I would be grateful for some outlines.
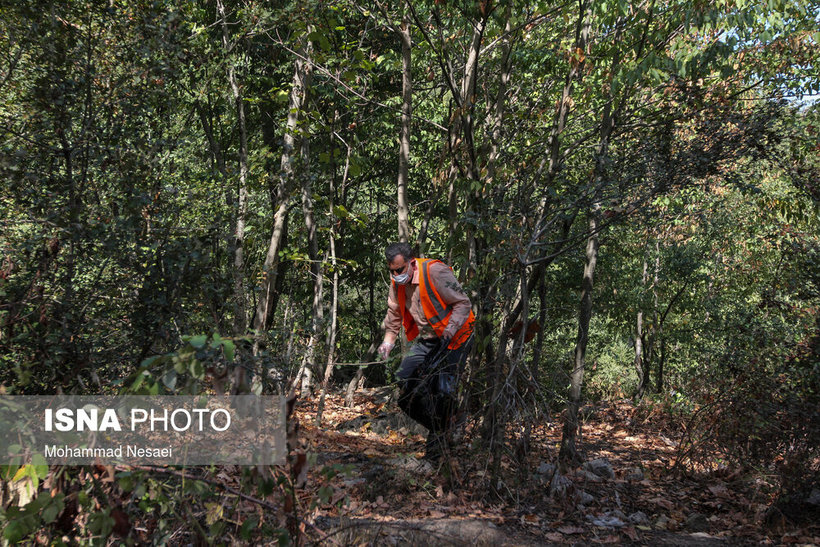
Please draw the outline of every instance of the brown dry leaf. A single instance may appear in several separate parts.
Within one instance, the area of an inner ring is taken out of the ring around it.
[[[629,526],[622,529],[622,532],[627,536],[633,541],[637,541],[638,537],[637,531],[636,530],[634,526]]]
[[[714,495],[718,497],[729,497],[729,492],[725,485],[721,484],[716,485],[708,486],[708,490]]]
[[[114,478],[114,471],[113,466],[108,466],[96,465],[95,468],[96,472],[94,473],[94,477],[98,479],[101,478],[102,482],[113,482]]]
[[[663,498],[657,497],[650,500],[649,501],[670,511],[672,510],[674,506],[672,502]]]
[[[563,543],[564,539],[563,535],[559,533],[552,532],[550,533],[545,534],[546,539],[547,539],[552,542],[559,543]]]
[[[568,535],[577,534],[581,534],[585,532],[585,529],[575,526],[567,525],[558,528],[557,530],[563,534]]]
[[[604,544],[609,544],[620,543],[621,539],[618,535],[614,534],[611,534],[597,541]]]
[[[434,518],[443,518],[447,515],[446,514],[440,511],[436,510],[429,510],[428,513],[429,517]]]
[[[522,519],[524,523],[537,525],[539,523],[540,519],[537,515],[533,514],[527,514],[522,517]]]
[[[338,490],[333,496],[330,503],[335,506],[338,502],[342,500],[348,494],[344,491],[342,490]]]

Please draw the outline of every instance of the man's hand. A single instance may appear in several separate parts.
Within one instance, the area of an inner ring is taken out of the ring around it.
[[[385,341],[378,347],[378,354],[382,360],[386,360],[395,344]]]

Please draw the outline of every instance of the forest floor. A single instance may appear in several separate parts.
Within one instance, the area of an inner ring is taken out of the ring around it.
[[[533,545],[556,544],[708,545],[775,544],[820,545],[820,524],[800,528],[766,524],[764,516],[771,501],[771,488],[761,480],[735,474],[727,469],[707,474],[681,473],[673,469],[677,446],[674,432],[658,426],[657,416],[638,411],[629,401],[611,403],[589,410],[582,431],[581,447],[587,464],[560,479],[550,496],[554,457],[560,442],[560,416],[533,427],[531,446],[525,465],[502,460],[502,478],[495,486],[500,495],[488,496],[488,461],[477,459],[468,442],[459,443],[436,469],[422,459],[424,444],[423,430],[405,418],[384,391],[357,392],[352,408],[344,407],[342,395],[328,394],[321,427],[315,426],[316,402],[300,400],[295,411],[308,453],[314,455],[306,487],[299,494],[303,507],[315,506],[310,513],[302,515],[305,538],[323,544],[360,545]]]

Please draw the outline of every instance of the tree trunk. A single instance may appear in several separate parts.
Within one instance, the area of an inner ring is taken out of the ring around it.
[[[234,322],[234,334],[238,336],[244,335],[247,327],[246,297],[244,287],[245,270],[244,251],[244,236],[247,212],[248,192],[248,153],[247,134],[245,122],[245,114],[243,98],[234,77],[234,71],[232,66],[229,70],[230,78],[236,104],[240,137],[240,148],[239,153],[240,171],[238,205],[235,230],[234,269],[233,273],[234,277],[235,311]]]
[[[662,321],[659,310],[659,303],[658,290],[660,266],[660,234],[655,240],[655,261],[652,286],[653,304],[653,318],[650,339],[651,358],[644,369],[645,373],[644,383],[647,389],[651,390],[650,377],[651,369],[652,365],[655,360],[655,352],[656,344],[661,338],[660,326]]]
[[[572,102],[572,94],[575,81],[583,79],[585,58],[577,62],[571,62],[565,80],[560,100],[557,107],[554,120],[548,141],[546,153],[540,164],[535,177],[538,180],[544,172],[544,181],[541,185],[547,188],[551,187],[554,179],[560,169],[560,153],[561,135],[565,129]],[[575,50],[586,51],[591,22],[591,14],[587,3],[582,0],[579,5],[579,15],[575,30]],[[547,216],[550,201],[549,194],[545,193],[539,203],[539,218],[535,225],[536,233],[540,232],[541,227]]]
[[[634,366],[638,377],[638,388],[635,395],[635,400],[640,400],[645,394],[647,372],[646,371],[646,360],[644,354],[643,310],[639,309],[636,319],[635,352]],[[645,289],[648,272],[648,263],[644,259],[641,286],[642,286],[641,295]],[[639,308],[643,303],[639,302]]]
[[[280,272],[279,256],[285,232],[288,212],[289,196],[294,178],[293,156],[296,144],[297,125],[309,90],[312,70],[310,59],[310,46],[306,38],[300,47],[299,54],[294,63],[294,74],[289,98],[287,122],[282,144],[283,149],[278,179],[273,228],[263,268],[263,280],[254,320],[254,329],[257,334],[254,351],[258,353],[262,335],[267,329],[271,319],[275,313],[275,293]]]
[[[336,219],[331,219],[332,224],[330,230],[330,256],[333,272],[331,314],[328,330],[327,345],[327,360],[322,382],[322,388],[316,416],[316,426],[320,427],[328,387],[333,375],[337,329],[338,292],[339,280],[339,271],[337,263],[335,243],[336,239],[335,232]],[[342,188],[345,188],[349,170],[351,153],[352,148],[348,147],[342,180]],[[329,207],[332,213],[335,209],[335,186],[332,178],[329,192],[330,198]]]
[[[664,378],[665,347],[665,339],[661,336],[660,344],[661,343],[659,360],[656,369],[656,393],[663,394]]]
[[[226,11],[222,0],[217,0],[216,4],[220,19],[224,52],[227,58],[227,75],[236,109],[240,143],[239,150],[239,163],[240,169],[238,195],[238,206],[235,217],[233,246],[234,262],[232,270],[234,285],[234,311],[233,332],[236,337],[245,333],[247,323],[246,300],[244,285],[244,237],[247,209],[248,191],[247,187],[248,171],[248,164],[247,135],[243,97],[236,77],[234,64],[230,57],[234,45],[230,41]],[[237,386],[244,386],[244,371],[241,367],[237,369]]]
[[[488,131],[489,137],[486,170],[481,186],[473,195],[473,206],[481,216],[484,209],[483,188],[490,187],[494,182],[502,129],[506,110],[506,93],[510,82],[512,67],[511,8],[508,4],[505,14],[505,37],[502,44],[502,67],[492,116],[488,117]],[[504,444],[506,418],[498,412],[503,406],[503,386],[507,383],[502,380],[507,356],[507,331],[501,331],[494,358],[489,359],[488,384],[491,388],[491,397],[485,412],[485,436],[488,442],[488,450],[492,457],[490,468],[491,481],[495,481],[500,471],[502,451],[500,447]],[[462,85],[462,104],[474,103],[475,83],[477,75],[477,62],[486,21],[476,27]],[[482,237],[473,230],[468,231],[468,246],[471,269],[488,275],[491,267],[480,254],[485,245]],[[478,322],[479,339],[487,338],[492,329],[488,321],[492,315],[492,303],[495,299],[493,289],[477,293],[480,304],[479,317],[485,318]],[[463,125],[470,163],[470,170],[474,178],[480,177],[475,163],[472,142],[472,108],[469,109],[469,117],[465,118]],[[521,299],[522,307],[527,298],[526,282],[522,286]],[[510,316],[509,303],[505,303],[502,317]],[[487,356],[492,355],[492,345],[488,344]],[[510,369],[508,377],[514,373]]]
[[[196,110],[201,122],[204,134],[208,142],[213,164],[223,181],[227,180],[227,173],[225,161],[219,142],[215,136],[213,126],[208,114],[212,112],[207,112],[201,103],[198,100],[195,104]],[[232,195],[227,192],[226,199],[227,204],[232,206]]]
[[[659,309],[658,288],[661,264],[660,247],[660,238],[656,238],[656,250],[653,289],[654,317],[655,341],[660,343],[659,359],[656,366],[657,376],[656,388],[659,394],[662,383],[662,370],[664,354],[663,329],[663,324],[666,313],[659,317]],[[674,297],[667,308],[667,312],[671,308],[674,302]],[[649,375],[647,370],[647,385],[649,382]]]
[[[409,207],[407,193],[409,177],[410,147],[411,118],[412,114],[412,88],[410,15],[405,15],[399,29],[396,29],[402,45],[402,108],[398,170],[397,194],[398,237],[400,242],[408,242],[410,237]]]
[[[309,140],[303,136],[301,151],[302,155],[302,205],[307,235],[307,245],[311,276],[313,280],[313,293],[310,338],[303,362],[303,367],[301,373],[301,396],[304,398],[309,396],[313,373],[317,367],[316,359],[319,348],[321,323],[323,322],[323,301],[324,259],[319,257],[316,220],[313,211],[313,192],[312,179],[308,168],[309,160]]]
[[[545,153],[535,175],[536,180],[544,176],[544,181],[540,185],[546,188],[550,187],[560,168],[561,135],[564,131],[572,102],[571,98],[575,82],[583,78],[583,68],[585,60],[571,63],[565,78],[560,100],[557,106]],[[576,215],[563,223],[563,235],[558,242],[552,256],[539,259],[538,266],[534,268],[528,284],[528,290],[532,290],[545,271],[547,264],[552,261],[563,246]],[[580,2],[578,18],[575,28],[575,49],[585,50],[590,30],[591,16],[585,3]],[[549,212],[550,195],[546,192],[539,202],[537,210],[537,220],[534,225],[533,236],[527,251],[527,257],[531,249],[540,240],[545,229],[545,222]],[[510,315],[508,324],[504,325],[504,330],[510,329],[522,311],[520,307],[516,307]]]
[[[577,448],[576,437],[580,427],[578,419],[578,412],[580,405],[585,359],[589,333],[589,326],[592,314],[592,302],[593,276],[597,261],[598,245],[598,223],[597,214],[600,207],[597,201],[590,212],[589,230],[591,234],[587,240],[585,265],[582,286],[582,291],[579,314],[578,333],[574,354],[573,369],[570,375],[571,385],[559,456],[559,460],[565,470],[577,466],[581,461]]]
[[[481,186],[483,186],[478,166],[478,161],[475,143],[474,127],[475,91],[479,57],[481,50],[481,45],[489,14],[479,19],[474,26],[472,39],[465,64],[458,104],[459,113],[457,117],[458,123],[452,133],[456,139],[453,148],[453,154],[460,147],[463,151],[463,159],[466,163],[465,171],[469,179],[479,184],[479,189],[469,194],[467,206],[468,213],[480,217],[482,212]],[[474,226],[470,224],[467,229],[467,240],[468,262],[470,271],[479,274],[484,259],[483,250],[486,246],[482,234],[478,233]],[[474,293],[473,297],[481,301],[481,295]]]
[[[538,286],[539,310],[539,328],[536,334],[536,342],[533,352],[532,369],[532,383],[537,386],[540,385],[540,366],[543,352],[544,336],[547,318],[547,305],[548,301],[546,280],[542,277]]]
[[[295,314],[293,299],[289,299],[284,313],[283,324],[288,333],[288,339],[285,354],[285,362],[288,367],[291,365],[293,356],[294,344],[296,330],[295,326],[295,322],[293,318]]]
[[[559,456],[560,465],[565,470],[579,464],[581,460],[577,447],[577,435],[580,430],[580,424],[578,420],[578,412],[580,405],[586,352],[589,338],[589,327],[592,315],[592,293],[595,268],[597,263],[599,242],[598,232],[600,221],[601,197],[606,178],[606,164],[610,137],[614,128],[616,115],[612,115],[614,97],[610,94],[604,106],[601,121],[599,141],[595,154],[595,162],[592,178],[593,196],[589,214],[589,235],[586,248],[586,259],[582,284],[582,290],[579,314],[577,339],[574,354],[573,367],[570,377],[570,390]],[[616,49],[612,62],[612,74],[617,68],[620,61],[619,50]],[[591,14],[588,13],[587,32]],[[616,32],[616,43],[620,31]],[[588,43],[585,37],[582,42]]]
[[[448,189],[447,193],[449,234],[451,239],[450,243],[454,243],[453,239],[458,232],[459,221],[458,218],[458,197],[455,184],[457,169],[452,165],[448,172]],[[450,244],[448,246],[447,263],[452,265],[454,257],[453,253],[456,245]]]
[[[333,374],[337,328],[338,293],[339,275],[336,260],[335,240],[331,231],[330,242],[330,255],[333,272],[331,313],[327,346],[327,359],[322,382],[321,393],[316,416],[316,426],[320,428],[327,390]]]
[[[490,136],[489,151],[487,158],[487,165],[486,184],[490,186],[494,185],[499,153],[499,147],[502,136],[502,129],[506,111],[506,97],[512,73],[512,24],[511,19],[512,9],[509,3],[505,15],[506,25],[505,23],[502,56],[502,70],[495,100],[495,110],[492,116],[488,117],[490,129],[488,132]]]

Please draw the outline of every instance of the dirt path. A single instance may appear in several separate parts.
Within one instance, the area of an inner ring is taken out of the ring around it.
[[[297,412],[310,453],[316,454],[307,488],[300,496],[305,506],[320,501],[308,518],[329,537],[322,540],[348,544],[526,545],[612,543],[639,545],[717,545],[756,544],[760,542],[820,544],[820,529],[787,532],[775,531],[769,539],[761,526],[764,496],[752,499],[747,483],[724,476],[681,477],[671,472],[676,444],[669,436],[651,430],[627,402],[592,410],[583,429],[583,446],[587,463],[567,477],[556,477],[549,458],[556,453],[560,435],[559,423],[545,423],[537,428],[524,472],[515,472],[519,463],[510,461],[497,486],[504,499],[480,497],[488,489],[486,464],[466,442],[457,446],[445,464],[436,469],[421,459],[425,431],[405,419],[378,391],[358,394],[354,408],[343,408],[341,397],[329,397],[322,427],[314,427],[315,409],[311,403],[299,403]],[[550,496],[550,481],[558,481],[558,495]]]

